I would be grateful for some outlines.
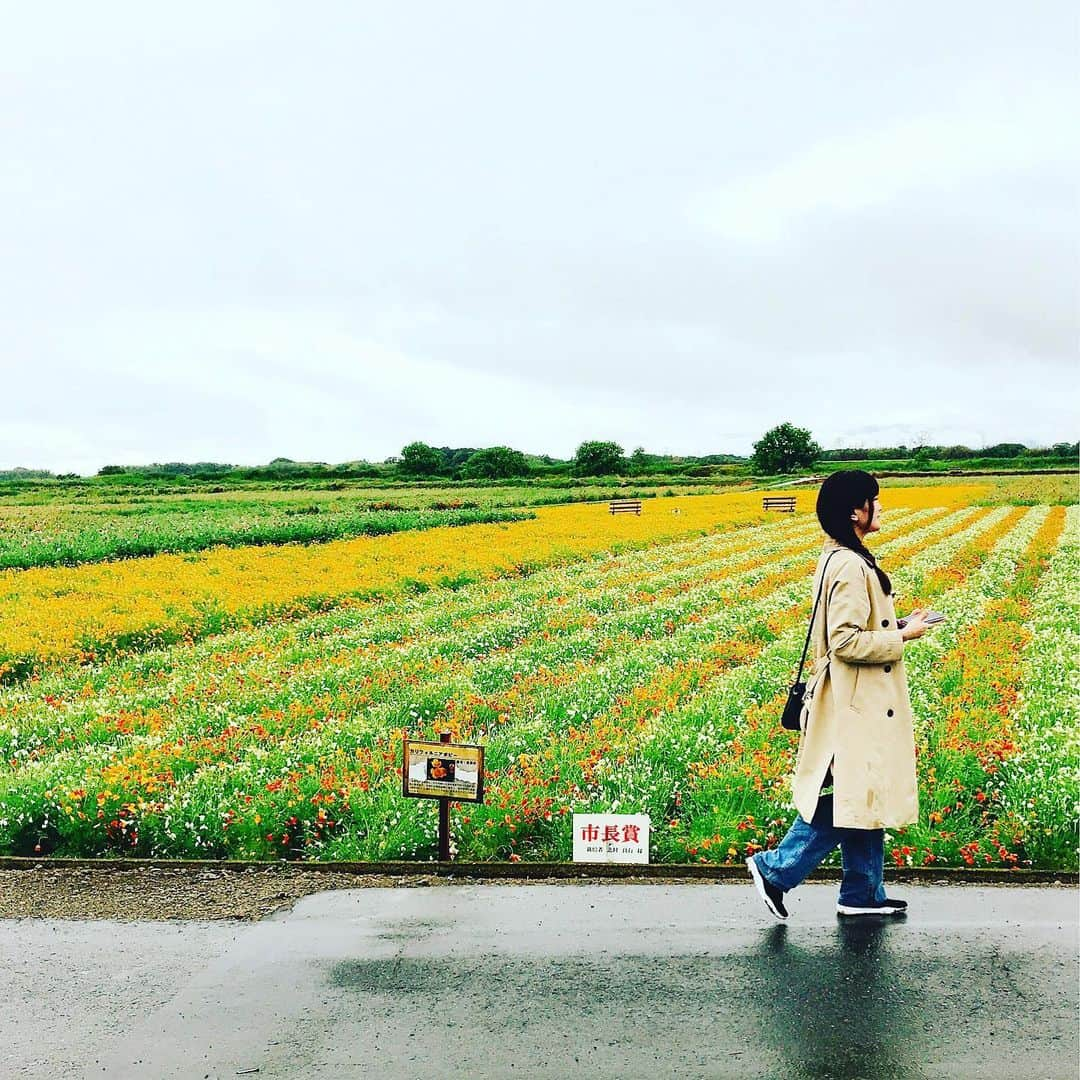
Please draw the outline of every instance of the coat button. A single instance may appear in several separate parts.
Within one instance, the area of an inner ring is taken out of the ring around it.
[[[889,625],[889,621],[888,619],[884,619],[883,621],[882,619],[882,626],[884,627],[888,627]]]
[[[885,665],[884,668],[884,672],[888,673],[889,672],[891,671],[891,665]]]
[[[887,716],[891,718],[894,714],[894,710],[892,709],[888,709],[887,712]]]

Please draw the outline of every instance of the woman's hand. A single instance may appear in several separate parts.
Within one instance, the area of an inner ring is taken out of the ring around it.
[[[905,617],[902,629],[902,639],[906,641],[916,639],[924,635],[932,624],[926,623],[926,617],[928,613],[926,609],[917,609]]]

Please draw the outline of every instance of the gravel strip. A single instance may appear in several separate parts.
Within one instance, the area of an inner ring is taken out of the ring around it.
[[[310,871],[288,866],[250,867],[238,870],[149,867],[128,869],[76,867],[0,870],[0,919],[39,918],[54,919],[142,921],[199,920],[241,920],[255,922],[290,907],[304,895],[336,889],[444,886],[460,885],[465,879],[433,874],[386,875]],[[587,879],[566,881],[500,879],[484,882],[492,886],[532,884],[591,884]],[[628,879],[643,884],[647,879]]]
[[[257,921],[290,907],[304,895],[337,889],[449,886],[477,880],[469,875],[354,873],[307,870],[286,864],[263,867],[215,868],[147,866],[123,869],[111,867],[37,867],[14,870],[0,868],[0,920],[25,918],[134,921],[219,920]],[[619,877],[621,884],[696,884],[700,886],[749,883],[744,873],[714,880],[655,875]],[[482,879],[486,886],[555,885],[570,886],[596,884],[588,877]],[[1013,887],[1024,882],[945,879],[919,880],[921,884],[958,887]],[[1032,884],[1044,888],[1076,887],[1076,881]]]
[[[301,896],[330,889],[442,884],[433,876],[400,878],[378,875],[356,875],[272,867],[238,871],[177,869],[149,867],[128,870],[79,868],[59,869],[0,870],[0,919],[33,918],[143,920],[217,920],[232,919],[256,921],[290,906]]]

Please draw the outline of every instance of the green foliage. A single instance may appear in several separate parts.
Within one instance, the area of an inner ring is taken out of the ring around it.
[[[822,449],[813,439],[809,430],[800,428],[786,422],[773,428],[754,444],[753,467],[757,473],[767,475],[789,473],[801,468],[811,468]]]
[[[916,458],[921,462],[946,462],[967,467],[980,459],[1002,465],[1006,463],[1031,461],[1037,467],[1049,464],[1051,459],[1065,465],[1073,464],[1080,451],[1080,443],[1057,442],[1050,446],[1031,449],[1020,443],[1002,443],[978,449],[959,444],[948,446],[934,445],[843,448],[824,451],[820,456],[822,461],[864,462],[871,461],[884,461],[913,464]]]
[[[423,442],[416,441],[404,447],[401,453],[400,470],[405,473],[419,476],[436,474],[443,464],[443,458],[438,450]]]
[[[634,450],[631,455],[628,462],[630,475],[640,475],[649,471],[656,463],[656,459],[654,455],[647,454],[642,446],[638,446]]]
[[[62,474],[55,476],[50,470],[40,469],[30,469],[22,467],[16,467],[12,469],[0,469],[0,481],[12,480],[16,481],[55,480],[61,480],[77,478],[77,474]]]
[[[587,441],[580,444],[575,454],[573,465],[574,474],[580,476],[597,476],[622,473],[625,469],[626,463],[623,456],[623,448],[614,442],[596,441]]]
[[[474,451],[461,469],[463,477],[470,479],[484,478],[489,479],[509,478],[529,475],[529,466],[523,453],[505,446],[498,446]]]

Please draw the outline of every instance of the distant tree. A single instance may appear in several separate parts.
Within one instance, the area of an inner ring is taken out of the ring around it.
[[[438,450],[421,441],[417,441],[407,445],[402,449],[400,467],[403,472],[415,475],[435,475],[443,463],[442,456]]]
[[[442,447],[437,450],[440,456],[440,464],[438,470],[442,474],[454,477],[459,477],[463,475],[462,471],[466,463],[476,451],[477,448],[458,448]]]
[[[655,464],[655,458],[651,455],[647,454],[642,446],[638,446],[633,451],[629,459],[629,470],[632,475],[640,475],[648,471],[650,467]]]
[[[32,480],[56,478],[62,479],[64,477],[55,477],[51,470],[37,469],[28,468],[20,466],[7,470],[0,470],[0,479],[9,480]]]
[[[748,459],[737,455],[727,454],[713,454],[703,456],[697,459],[702,464],[718,465],[745,464]]]
[[[377,465],[364,460],[358,460],[345,463],[338,467],[338,472],[346,474],[350,477],[372,477],[380,475],[381,471]]]
[[[505,446],[497,446],[474,451],[462,467],[462,475],[467,479],[484,478],[494,479],[527,476],[530,471],[524,453]]]
[[[114,465],[106,465],[99,470],[97,475],[102,476],[123,474],[125,470],[124,466]]]
[[[573,461],[573,471],[576,476],[596,476],[613,474],[621,472],[625,465],[623,454],[623,448],[614,442],[588,441],[579,445]]]
[[[801,468],[810,468],[822,452],[821,448],[813,439],[809,430],[800,428],[786,422],[769,430],[754,446],[752,461],[754,470],[759,474],[779,474],[793,472]]]
[[[1011,458],[1019,456],[1025,453],[1027,448],[1024,444],[1014,443],[1000,443],[992,446],[986,447],[981,450],[979,456],[998,458]]]

